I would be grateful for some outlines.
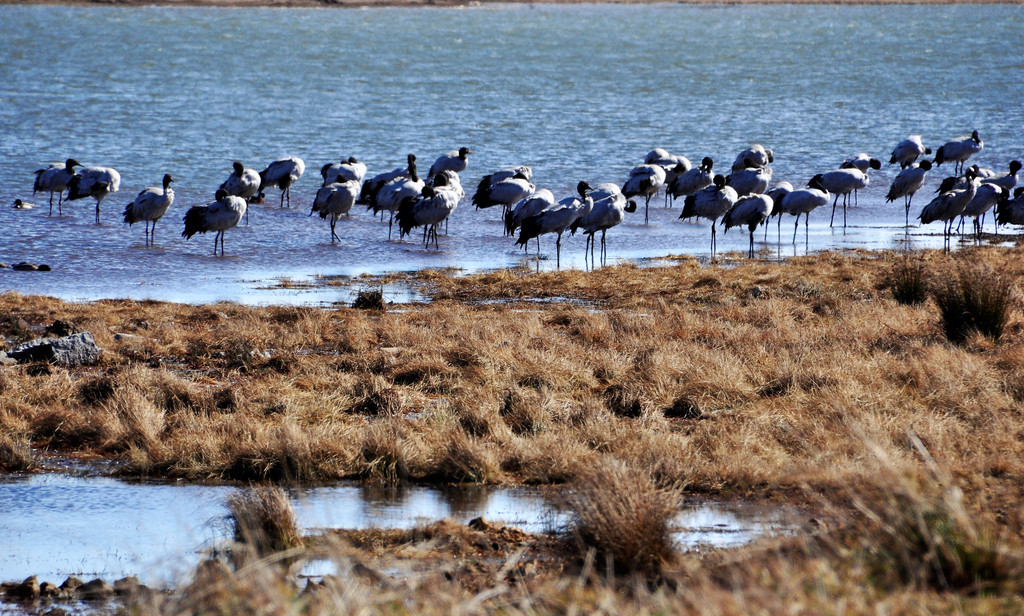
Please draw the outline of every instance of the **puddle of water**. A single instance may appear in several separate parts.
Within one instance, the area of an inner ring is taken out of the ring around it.
[[[145,584],[166,587],[180,583],[206,552],[230,537],[226,501],[236,486],[121,481],[108,477],[60,473],[44,473],[32,475],[11,475],[0,481],[0,581],[19,581],[30,575],[60,584],[68,575],[111,580],[137,574]],[[300,527],[307,533],[336,528],[405,528],[445,518],[466,522],[479,516],[536,534],[561,528],[569,521],[568,514],[555,508],[557,488],[416,486],[386,487],[348,484],[297,489],[290,492]],[[796,532],[800,516],[792,509],[762,507],[741,503],[704,502],[679,513],[676,537],[682,549],[737,547],[762,536]],[[318,576],[329,571],[330,563],[312,563],[304,573]]]

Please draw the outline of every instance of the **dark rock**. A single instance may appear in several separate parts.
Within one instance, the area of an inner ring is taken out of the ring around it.
[[[49,265],[45,264],[40,264],[38,267],[38,271],[47,272],[52,271],[51,267]]]
[[[98,362],[101,349],[97,346],[91,332],[77,334],[55,339],[37,339],[19,346],[8,352],[9,356],[22,363],[38,361],[47,361],[57,364],[70,367],[85,365],[92,365]]]
[[[99,578],[96,578],[79,586],[77,590],[78,596],[84,600],[97,600],[108,599],[114,595],[114,590],[109,583]]]
[[[41,590],[40,585],[36,576],[31,576],[22,582],[11,587],[7,588],[6,595],[11,598],[23,600],[32,600],[39,597]]]
[[[14,265],[12,269],[19,271],[38,271],[40,266],[25,262],[21,262]]]
[[[55,607],[43,613],[43,616],[69,616],[69,611],[59,607]]]
[[[117,580],[114,582],[113,587],[114,593],[119,596],[125,595],[134,594],[142,587],[141,582],[137,576],[129,576]]]
[[[79,333],[78,328],[72,323],[58,319],[45,328],[45,334],[49,336],[64,337]]]
[[[84,581],[77,577],[73,576],[69,576],[61,585],[60,588],[62,589],[74,591],[84,584]]]
[[[61,593],[61,589],[55,584],[51,582],[43,582],[40,586],[40,593],[42,597],[56,597]]]

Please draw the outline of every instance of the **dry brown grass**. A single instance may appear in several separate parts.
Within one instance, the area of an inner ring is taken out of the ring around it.
[[[92,332],[105,351],[100,366],[71,370],[49,365],[0,368],[0,431],[25,435],[35,447],[121,458],[131,474],[198,479],[436,481],[500,483],[566,483],[604,455],[629,461],[659,482],[704,492],[795,493],[807,486],[824,492],[864,481],[877,471],[865,452],[863,434],[886,450],[895,464],[913,468],[920,463],[906,444],[905,430],[911,425],[934,456],[981,490],[994,489],[1021,476],[1024,358],[1019,312],[1013,309],[999,341],[975,335],[956,347],[947,343],[935,304],[901,305],[890,297],[890,272],[905,257],[897,254],[828,254],[776,263],[750,262],[728,268],[703,267],[692,261],[647,270],[631,266],[534,274],[515,269],[459,278],[426,271],[409,280],[437,299],[433,303],[386,311],[216,305],[192,306],[118,300],[82,305],[14,294],[0,294],[0,332],[8,346],[35,336],[57,319]],[[1013,302],[1023,269],[1017,250],[985,247],[964,250],[950,257],[930,252],[914,255],[931,278],[942,279],[967,262],[999,271],[1011,285]],[[528,296],[564,298],[549,304],[518,301]]]
[[[228,499],[227,504],[234,529],[234,540],[253,550],[257,556],[261,557],[298,547],[301,541],[294,511],[286,493],[279,487],[257,486],[235,492]]]

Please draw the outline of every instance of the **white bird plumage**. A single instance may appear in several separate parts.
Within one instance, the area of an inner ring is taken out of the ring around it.
[[[329,219],[331,238],[332,243],[340,238],[336,233],[336,223],[342,214],[348,214],[358,198],[361,186],[359,181],[352,179],[345,180],[345,174],[337,173],[336,181],[320,188],[315,197],[311,212],[318,212],[322,219]]]
[[[560,250],[562,234],[574,223],[580,218],[587,215],[592,211],[594,203],[593,199],[590,195],[591,188],[587,182],[581,180],[577,186],[577,195],[569,196],[558,201],[554,206],[543,211],[536,215],[525,218],[520,227],[520,235],[516,243],[525,249],[530,239],[538,238],[538,257],[540,252],[539,236],[548,233],[556,233],[556,267],[560,269]]]
[[[674,199],[681,197],[687,197],[712,184],[714,176],[713,172],[714,160],[710,157],[704,157],[700,165],[692,168],[678,175],[671,181],[666,180],[667,193]]]
[[[898,143],[891,154],[889,164],[899,164],[902,170],[909,167],[922,155],[931,155],[931,149],[924,146],[922,139],[920,135],[911,135],[906,139]]]
[[[754,232],[757,226],[767,220],[771,214],[774,204],[771,198],[764,194],[753,194],[739,198],[730,210],[723,217],[721,224],[727,233],[729,228],[736,226],[748,226],[750,241],[748,254],[749,258],[754,258]]]
[[[833,223],[838,200],[841,195],[843,202],[843,228],[847,227],[847,209],[850,193],[868,186],[871,180],[866,173],[853,166],[827,172],[822,174],[821,182],[823,189],[834,195],[834,199],[830,227]]]
[[[981,151],[984,147],[984,143],[980,138],[977,130],[974,130],[970,136],[959,137],[946,143],[936,151],[935,162],[935,166],[940,166],[945,162],[952,162],[955,164],[954,169],[954,174],[957,175],[964,172],[964,165],[970,156]]]
[[[422,193],[425,183],[418,175],[414,156],[410,155],[407,173],[404,177],[400,176],[385,184],[376,192],[374,211],[389,211],[389,228],[388,239],[391,239],[394,215],[402,202],[409,198],[415,199]]]
[[[99,223],[100,204],[105,197],[119,190],[121,178],[119,173],[112,168],[104,167],[85,167],[73,176],[68,184],[69,193],[67,199],[72,200],[88,197],[96,199],[96,222]]]
[[[534,191],[528,196],[520,200],[511,207],[509,212],[505,219],[505,229],[506,235],[512,236],[527,218],[538,215],[542,212],[555,206],[555,199],[553,193],[545,188]]]
[[[290,208],[290,187],[301,178],[305,169],[305,162],[299,157],[286,157],[271,162],[264,170],[259,173],[261,180],[259,191],[261,198],[268,187],[278,187],[281,191],[281,207],[285,207],[285,200]]]
[[[474,153],[467,147],[462,147],[457,151],[450,151],[438,157],[430,168],[427,177],[428,181],[432,180],[439,172],[446,170],[460,173],[466,169],[468,165],[468,155]]]
[[[735,170],[726,177],[726,183],[735,190],[740,197],[752,194],[763,194],[767,189],[773,174],[771,167],[764,166],[762,167],[750,167],[738,170]]]
[[[433,239],[435,248],[439,249],[437,234],[437,225],[447,219],[456,208],[462,196],[461,186],[453,186],[448,184],[453,175],[457,180],[457,174],[451,172],[439,173],[435,176],[433,184],[424,186],[421,194],[418,198],[412,197],[406,198],[399,207],[395,216],[400,228],[400,237],[408,235],[414,227],[423,226],[425,247]]]
[[[214,254],[216,257],[218,240],[221,247],[221,257],[224,253],[224,234],[226,230],[237,226],[247,208],[245,200],[236,196],[229,195],[223,190],[218,190],[214,201],[204,205],[194,206],[189,209],[183,219],[185,226],[182,237],[189,239],[197,233],[216,232],[214,244]]]
[[[715,175],[711,184],[685,197],[683,211],[679,218],[686,219],[693,217],[705,218],[711,221],[711,257],[714,258],[717,250],[716,231],[715,227],[717,220],[728,212],[735,204],[739,197],[735,190],[726,184],[725,177],[721,175]]]
[[[124,223],[130,226],[140,221],[145,223],[145,246],[153,245],[155,238],[155,227],[158,220],[162,218],[174,201],[174,192],[169,186],[174,180],[170,174],[164,174],[162,181],[162,185],[158,187],[149,187],[141,191],[132,202],[126,206],[123,217]]]
[[[74,175],[74,166],[82,166],[75,159],[69,158],[63,163],[57,162],[51,163],[46,167],[35,171],[36,177],[33,188],[33,196],[38,192],[49,192],[49,203],[50,207],[48,215],[52,216],[52,197],[55,192],[59,194],[58,203],[59,214],[62,214],[63,194]]]
[[[590,193],[593,203],[590,213],[577,219],[570,227],[570,233],[575,234],[577,230],[582,229],[582,233],[588,235],[587,241],[584,252],[586,258],[588,247],[590,252],[590,261],[593,267],[594,261],[595,232],[601,231],[601,263],[605,262],[607,257],[606,236],[607,230],[621,223],[625,217],[625,213],[632,213],[636,211],[637,207],[636,203],[626,198],[620,189],[618,185],[609,182],[598,184]]]
[[[805,241],[809,232],[809,213],[815,209],[827,204],[831,196],[822,183],[822,174],[817,174],[810,180],[805,188],[793,190],[782,196],[780,200],[775,202],[773,213],[778,209],[780,227],[781,223],[781,215],[787,213],[796,216],[793,239],[795,243],[798,228],[800,215],[804,213],[805,227]]]
[[[665,184],[666,176],[665,168],[658,164],[644,163],[633,168],[621,190],[622,194],[628,199],[639,195],[645,198],[645,223],[649,222],[649,200]]]
[[[755,144],[750,147],[740,152],[737,156],[731,168],[732,172],[750,168],[761,168],[766,167],[774,161],[773,151],[760,144]]]
[[[906,224],[909,228],[909,212],[913,196],[923,187],[927,174],[932,168],[930,160],[924,160],[919,163],[914,163],[902,169],[893,180],[885,198],[886,202],[892,202],[902,197],[905,203]]]
[[[935,221],[943,221],[944,248],[948,250],[954,220],[961,215],[967,205],[975,195],[978,184],[973,167],[966,171],[966,186],[962,188],[955,188],[943,192],[936,197],[923,208],[919,216],[922,224],[928,224]]]
[[[367,169],[365,164],[357,160],[354,156],[350,156],[347,160],[344,160],[339,163],[329,163],[321,167],[321,174],[323,178],[323,186],[335,182],[336,178],[341,175],[345,181],[355,181],[361,184],[364,180]]]

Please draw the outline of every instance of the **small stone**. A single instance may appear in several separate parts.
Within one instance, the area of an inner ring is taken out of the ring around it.
[[[39,267],[38,265],[33,264],[25,262],[21,262],[13,266],[13,269],[17,271],[38,271]]]
[[[99,578],[96,578],[79,586],[77,592],[80,598],[84,600],[96,600],[107,599],[114,595],[114,590],[109,583]]]
[[[12,267],[10,265],[2,262],[0,262],[0,269],[4,269]]]
[[[51,267],[49,265],[45,264],[40,264],[37,271],[47,272],[52,271]]]
[[[55,584],[51,582],[43,582],[40,586],[40,593],[42,597],[56,597],[61,593],[61,589]]]

